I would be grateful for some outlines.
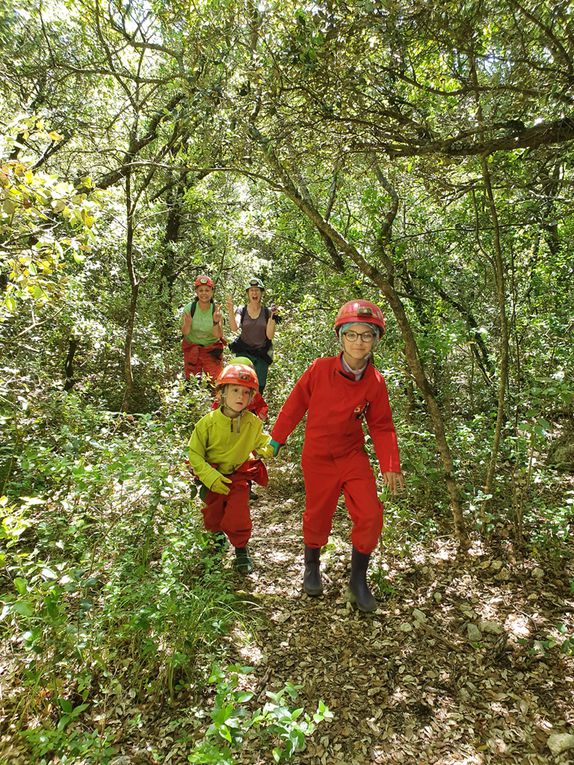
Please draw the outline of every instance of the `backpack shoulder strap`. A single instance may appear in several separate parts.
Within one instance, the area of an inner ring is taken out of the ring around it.
[[[246,310],[246,305],[242,305],[239,309],[239,313],[241,321],[242,323],[244,318]],[[263,307],[264,313],[264,318],[266,322],[269,320],[270,314],[270,309],[266,306]]]

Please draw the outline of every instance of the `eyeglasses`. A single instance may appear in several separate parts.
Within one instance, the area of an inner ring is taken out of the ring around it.
[[[348,331],[343,333],[343,335],[349,342],[353,343],[358,341],[359,339],[363,342],[368,343],[373,342],[375,336],[372,331],[366,331],[361,333],[354,331]]]

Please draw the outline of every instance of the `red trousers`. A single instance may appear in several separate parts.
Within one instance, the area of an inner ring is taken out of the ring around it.
[[[332,526],[332,521],[340,495],[343,493],[347,509],[352,521],[352,544],[361,553],[370,554],[377,546],[383,524],[383,506],[378,497],[374,474],[366,452],[361,449],[339,458],[319,457],[304,453],[302,463],[306,494],[306,507],[303,516],[303,531],[304,543],[309,547],[318,548],[326,545]]]
[[[230,493],[226,496],[209,490],[204,499],[205,504],[202,510],[205,529],[210,532],[224,531],[233,547],[244,547],[250,538],[252,527],[249,504],[249,482],[254,481],[260,485],[266,486],[268,482],[267,470],[261,460],[247,460],[232,474],[226,477],[231,479]]]
[[[214,380],[217,378],[223,369],[223,343],[219,341],[208,346],[203,346],[191,343],[184,339],[182,342],[182,347],[184,358],[184,368],[185,378],[188,379],[192,376],[200,376],[203,372]]]

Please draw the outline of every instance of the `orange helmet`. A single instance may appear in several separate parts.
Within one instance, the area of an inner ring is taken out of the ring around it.
[[[377,326],[380,330],[380,334],[383,334],[385,330],[385,318],[383,313],[377,305],[369,301],[359,299],[347,302],[340,308],[335,319],[334,328],[337,331],[343,324],[350,323],[367,323]]]
[[[222,371],[216,380],[216,387],[221,387],[227,385],[239,385],[254,390],[258,390],[259,386],[257,375],[254,369],[244,364],[228,364]]]
[[[208,275],[200,274],[195,278],[194,283],[194,287],[196,288],[200,286],[207,286],[214,289],[215,285],[213,281]]]

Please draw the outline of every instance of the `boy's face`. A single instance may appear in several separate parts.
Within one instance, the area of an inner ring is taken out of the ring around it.
[[[249,388],[239,385],[227,385],[224,390],[223,403],[224,407],[228,410],[228,414],[232,416],[240,414],[250,403],[252,392]]]
[[[210,301],[212,297],[214,292],[213,288],[208,285],[201,285],[201,284],[196,287],[195,291],[199,301],[204,303]]]
[[[348,327],[343,334],[343,351],[344,357],[347,362],[352,368],[365,359],[372,350],[375,337],[370,327],[365,323],[357,322]],[[347,337],[348,333],[352,340]]]

